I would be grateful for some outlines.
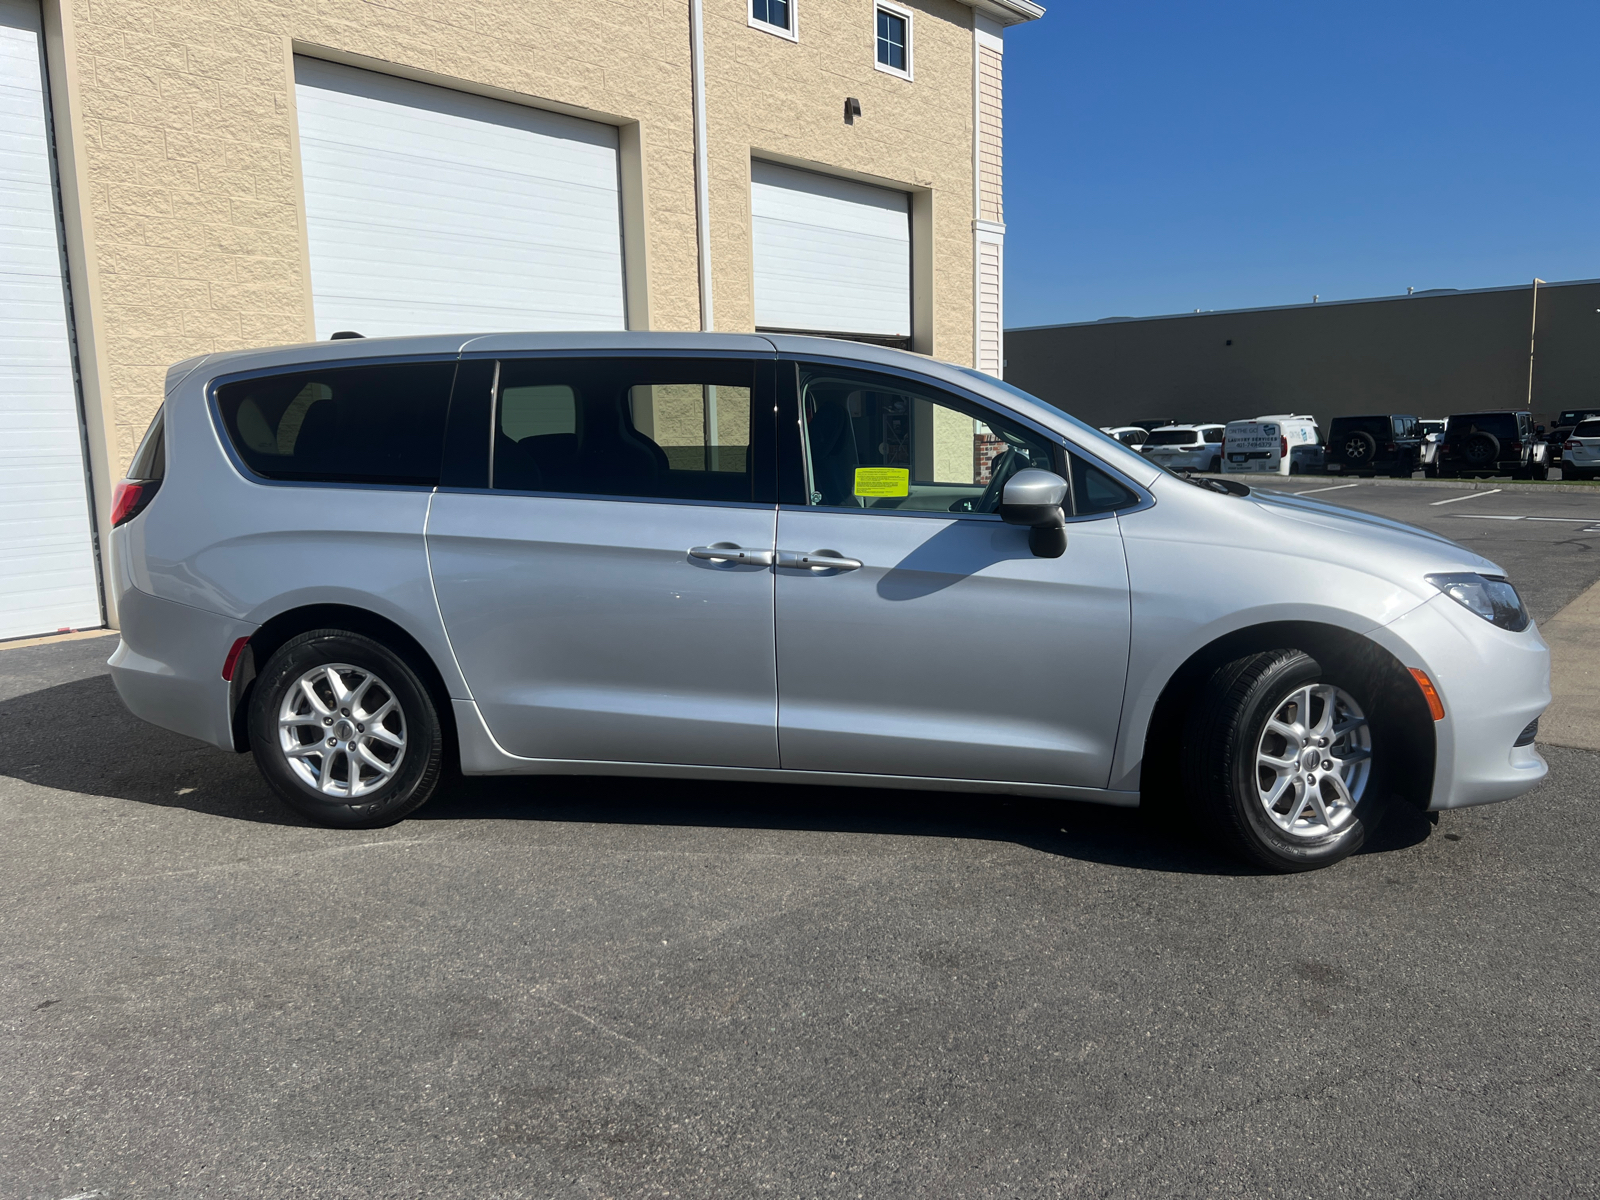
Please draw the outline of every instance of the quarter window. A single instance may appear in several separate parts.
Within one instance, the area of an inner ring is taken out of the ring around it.
[[[455,367],[454,362],[369,365],[277,375],[225,384],[217,389],[217,403],[230,440],[239,457],[256,474],[276,480],[437,486],[445,421]]]
[[[750,501],[753,497],[751,425],[754,363],[738,360],[712,362],[548,359],[502,362],[496,406],[492,487],[505,490],[715,501]]]
[[[910,78],[910,15],[908,11],[881,5],[876,8],[876,62],[879,68]]]
[[[750,0],[749,23],[790,37],[794,36],[792,0]]]

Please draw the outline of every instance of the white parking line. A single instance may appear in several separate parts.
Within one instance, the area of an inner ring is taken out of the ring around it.
[[[1464,514],[1446,514],[1455,516],[1461,519],[1481,519],[1501,521],[1518,521],[1530,519],[1519,515],[1502,515]]]
[[[1505,515],[1460,513],[1462,514],[1448,514],[1463,519],[1478,519],[1504,521],[1531,521],[1553,523],[1575,523],[1585,525],[1594,525],[1593,518],[1563,518],[1520,515]]]
[[[1504,489],[1492,489],[1486,491],[1476,492],[1435,502],[1431,502],[1431,506],[1437,506],[1486,496],[1501,493]]]
[[[1351,484],[1339,485],[1306,490],[1293,493],[1295,495],[1305,495],[1360,486],[1357,484],[1353,483]]]

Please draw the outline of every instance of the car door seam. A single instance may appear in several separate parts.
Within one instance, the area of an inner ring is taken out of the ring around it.
[[[430,586],[430,590],[446,645],[449,650],[457,673],[467,694],[464,698],[476,704],[470,683],[462,667],[455,649],[450,631],[443,615],[431,560],[430,530],[432,505],[438,493],[436,489],[430,493],[424,519],[423,540],[426,567]]]

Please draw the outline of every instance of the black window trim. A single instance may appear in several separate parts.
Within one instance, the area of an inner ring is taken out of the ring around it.
[[[1058,473],[1066,480],[1073,509],[1066,517],[1068,524],[1099,520],[1152,508],[1157,503],[1151,490],[1080,446],[1077,442],[1012,409],[963,387],[912,370],[828,355],[782,353],[778,356],[777,423],[779,470],[779,510],[852,513],[1002,522],[998,514],[958,513],[892,509],[875,510],[838,506],[822,506],[807,504],[799,490],[785,497],[786,473],[799,468],[802,491],[808,452],[799,422],[798,369],[803,364],[816,364],[904,378],[937,392],[942,391],[984,409],[992,410],[1042,437],[1063,456],[1076,455],[1130,490],[1138,498],[1136,503],[1092,513],[1078,514],[1070,461],[1057,460]]]
[[[224,453],[241,477],[252,483],[274,487],[392,491],[430,493],[436,490],[436,485],[381,482],[298,480],[275,479],[258,474],[243,459],[234,444],[221,413],[218,393],[221,387],[258,378],[305,373],[309,371],[345,369],[353,367],[399,365],[418,363],[455,363],[459,374],[460,355],[454,352],[418,355],[370,356],[289,362],[216,376],[205,384],[205,396],[215,435]],[[448,431],[449,407],[447,398],[446,427]],[[441,473],[443,469],[443,450],[441,446]],[[453,399],[454,377],[450,393]]]

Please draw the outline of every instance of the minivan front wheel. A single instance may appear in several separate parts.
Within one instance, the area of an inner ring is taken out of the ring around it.
[[[439,719],[424,685],[402,659],[373,639],[349,631],[315,630],[293,638],[272,655],[253,689],[249,724],[251,747],[259,770],[269,785],[288,805],[320,824],[346,828],[374,828],[396,822],[429,800],[439,784],[444,747]]]
[[[1187,790],[1225,844],[1261,866],[1292,873],[1332,864],[1358,849],[1381,817],[1381,782],[1373,729],[1359,695],[1361,682],[1329,675],[1305,652],[1285,649],[1250,655],[1222,666],[1209,678],[1186,723],[1183,754]]]

